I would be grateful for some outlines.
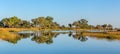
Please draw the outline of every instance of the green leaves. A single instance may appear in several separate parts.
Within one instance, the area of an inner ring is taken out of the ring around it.
[[[85,29],[89,28],[88,21],[86,19],[83,19],[76,21],[71,24],[74,26],[78,29],[78,28],[81,29]],[[69,26],[70,26],[70,25],[69,24]]]
[[[87,20],[86,19],[82,19],[77,21],[72,22],[74,23],[68,24],[69,27],[65,26],[66,25],[61,26],[56,22],[52,21],[54,20],[53,17],[49,16],[45,17],[41,17],[35,18],[30,21],[22,20],[19,18],[15,16],[12,17],[6,18],[5,18],[0,21],[0,27],[7,28],[26,28],[35,27],[41,29],[99,29],[104,30],[102,29],[107,30],[105,29],[110,30],[114,29],[112,28],[114,27],[110,24],[98,25],[97,26],[89,25]]]
[[[19,25],[21,23],[21,19],[17,18],[19,17],[14,16],[13,17],[7,18],[2,19],[1,22],[3,25],[3,27],[13,27],[11,28],[15,27],[18,27],[18,23]]]
[[[53,18],[49,16],[45,17],[40,17],[33,19],[32,20],[33,23],[35,27],[38,27],[46,29],[53,29],[51,28],[55,27],[59,25],[55,22],[53,22]]]
[[[12,17],[6,18],[5,18],[1,20],[2,27],[14,28],[25,27],[26,25],[30,25],[30,22],[28,22],[24,20],[22,20],[15,16]]]

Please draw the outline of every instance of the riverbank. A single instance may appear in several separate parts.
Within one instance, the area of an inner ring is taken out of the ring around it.
[[[18,32],[25,30],[29,30],[32,31],[30,30],[34,31],[38,31],[43,29],[35,28],[0,28],[0,39],[12,42],[17,42],[13,40],[19,40],[20,39],[20,35],[19,37]],[[79,30],[74,30],[74,32],[78,32],[76,34],[78,33],[78,35],[87,36],[91,37],[102,38],[115,39],[119,39],[120,41],[120,32],[118,31],[116,31],[112,32],[114,31],[110,32],[112,31],[106,32],[84,32],[85,30],[83,29]],[[66,30],[61,31],[62,30],[57,30],[59,31],[62,33],[63,31],[63,34]],[[48,30],[53,30],[51,29],[45,29]],[[69,32],[67,31],[67,33],[71,33]],[[43,31],[45,30],[44,28]],[[81,31],[82,31],[82,32],[81,33]],[[58,31],[58,33],[59,33],[59,32]],[[84,31],[83,31],[83,30],[84,30]]]
[[[0,31],[10,31],[17,32],[25,30],[40,30],[37,28],[0,28]]]
[[[5,31],[12,32],[19,32],[25,30],[40,31],[38,30],[49,30],[53,31],[53,30],[57,31],[61,31],[61,30],[65,31],[68,30],[72,30],[77,32],[81,32],[82,31],[83,32],[86,34],[94,34],[92,35],[101,34],[113,34],[120,35],[120,31],[111,31],[113,30],[105,32],[104,31],[100,32],[98,32],[102,30],[98,30],[96,31],[95,29],[95,32],[91,32],[91,30],[87,29],[76,29],[78,30],[72,29],[46,29],[34,28],[0,28],[0,32],[1,31],[5,32],[3,31],[7,32]],[[86,32],[83,31],[88,31]],[[94,31],[93,29],[92,31]]]
[[[95,37],[99,39],[105,39],[103,38],[112,39],[116,39],[120,40],[120,32],[83,32],[82,35],[84,36]]]

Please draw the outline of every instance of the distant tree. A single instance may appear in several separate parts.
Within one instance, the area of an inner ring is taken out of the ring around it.
[[[88,29],[94,29],[95,27],[96,26],[90,25],[88,25]]]
[[[110,24],[109,23],[107,27],[108,29],[109,30],[113,30],[113,26]]]
[[[14,17],[3,18],[0,22],[0,27],[7,28],[24,28],[35,27],[41,29],[61,29],[59,28],[64,29],[72,29],[70,28],[75,29],[91,29],[96,28],[97,29],[112,30],[113,28],[114,27],[110,24],[98,25],[96,27],[92,25],[89,25],[87,20],[86,19],[82,19],[77,21],[72,22],[74,23],[68,24],[69,27],[65,27],[65,25],[60,26],[58,23],[53,21],[55,19],[53,17],[49,16],[45,17],[41,17],[35,18],[30,21],[23,20],[17,17],[18,16],[12,16]]]
[[[87,28],[88,28],[88,21],[86,19],[82,19],[80,20],[81,22],[81,28],[84,28],[82,29]]]
[[[3,24],[3,28],[4,27],[14,28],[17,27],[17,29],[22,22],[22,20],[15,16],[9,18],[5,18],[1,20],[1,24]]]
[[[85,19],[82,19],[80,20],[81,24],[87,24],[89,22]]]
[[[107,24],[106,24],[102,25],[102,26],[105,32],[107,28]]]
[[[65,25],[63,25],[59,27],[62,29],[66,29]]]
[[[20,27],[24,28],[28,28],[32,27],[30,22],[25,20],[24,19],[20,25]]]
[[[36,27],[37,27],[44,26],[42,25],[45,19],[44,17],[39,17],[31,20],[35,26]]]
[[[72,28],[72,24],[68,24],[69,27]]]
[[[47,21],[52,22],[53,22],[53,17],[49,16],[47,16],[46,19]]]
[[[104,28],[100,25],[97,25],[96,28],[97,29],[101,29]]]
[[[33,19],[32,18],[33,26],[34,24],[36,28],[37,27],[45,29],[52,29],[60,27],[58,26],[60,25],[56,22],[53,22],[53,17],[48,16],[46,17],[40,17]]]
[[[82,19],[74,22],[73,23],[72,25],[77,29],[81,29],[79,28],[84,29],[88,29],[89,28],[88,21],[86,19]]]
[[[0,28],[3,27],[3,23],[1,21],[0,24]]]
[[[57,22],[53,22],[51,26],[52,29],[59,29],[60,26]]]
[[[72,25],[77,29],[81,27],[79,27],[80,25],[78,21],[74,21],[76,22],[72,22],[74,23]]]

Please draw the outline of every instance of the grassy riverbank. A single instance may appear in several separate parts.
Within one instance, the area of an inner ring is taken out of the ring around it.
[[[21,36],[16,33],[24,30],[33,30],[33,31],[38,31],[38,30],[52,30],[52,29],[39,29],[39,28],[0,28],[0,38],[1,40],[6,40],[6,41],[9,41],[9,42],[16,43],[17,42],[17,40],[20,40],[21,39]],[[89,36],[89,37],[94,37],[99,39],[106,39],[107,38],[107,39],[117,39],[117,40],[120,40],[120,32],[117,32],[117,31],[116,32],[111,32],[109,31],[109,32],[84,32],[85,31],[84,29],[81,29],[81,30],[75,30],[78,31],[76,34],[76,35],[81,36],[82,35],[82,36]],[[83,31],[82,34],[81,31]],[[60,33],[58,32],[58,33]],[[84,30],[84,31],[83,30]],[[69,33],[69,32],[68,33]]]
[[[34,31],[41,30],[43,29],[35,28],[0,28],[0,38],[5,39],[4,37],[8,36],[7,39],[15,39],[13,38],[17,36],[17,34],[10,33],[12,32],[16,32],[16,33],[20,31],[27,30],[33,30]],[[111,37],[120,38],[120,32],[116,32],[118,31],[114,32],[83,32],[82,35],[85,36],[91,36],[102,37],[106,37],[110,36]],[[48,30],[52,30],[50,29],[45,29]],[[43,30],[45,30],[44,28]]]
[[[100,33],[96,32],[85,32],[81,35],[85,36],[94,37],[100,39],[115,39],[120,40],[120,32],[98,32]]]
[[[40,30],[37,28],[0,28],[0,31],[4,31],[2,32],[6,31],[10,31],[17,32],[25,30]]]

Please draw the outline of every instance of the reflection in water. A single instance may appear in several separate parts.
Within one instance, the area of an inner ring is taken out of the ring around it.
[[[32,41],[34,41],[40,44],[44,43],[49,44],[53,43],[53,37],[58,37],[56,36],[60,34],[55,32],[54,33],[52,32],[40,32],[36,34],[35,33],[32,39]],[[40,34],[40,35],[39,36],[39,34]]]
[[[17,34],[7,33],[6,31],[6,34],[2,33],[0,35],[0,39],[4,41],[9,41],[7,42],[15,44],[22,38]]]
[[[23,33],[25,34],[19,34],[19,35],[22,39],[27,38],[28,38],[34,34],[27,33]]]
[[[118,37],[114,36],[89,36],[92,38],[96,38],[97,40],[101,40],[105,39],[109,41],[120,40],[120,36],[118,34]]]
[[[75,34],[72,34],[74,33],[70,31],[68,35],[71,37],[71,35],[74,39],[81,40],[79,41],[84,42],[88,40],[89,39],[85,36],[83,36],[81,32],[75,32]]]
[[[28,33],[24,33],[14,34],[14,36],[12,32],[12,35],[8,36],[0,36],[0,40],[1,39],[5,41],[8,41],[10,43],[16,44],[19,40],[32,37],[31,40],[34,41],[39,44],[45,44],[43,43],[48,44],[52,44],[54,42],[53,39],[54,38],[58,38],[56,37],[60,35],[58,34],[68,34],[68,36],[74,38],[72,39],[81,40],[79,41],[84,42],[88,40],[87,35],[85,36],[84,37],[83,32],[71,32],[73,31],[67,32],[58,32],[46,31],[48,32],[44,31],[45,32],[38,31],[40,32]],[[88,37],[93,37],[99,39],[104,39],[112,41],[113,40],[120,40],[120,37],[112,36],[90,36]]]

